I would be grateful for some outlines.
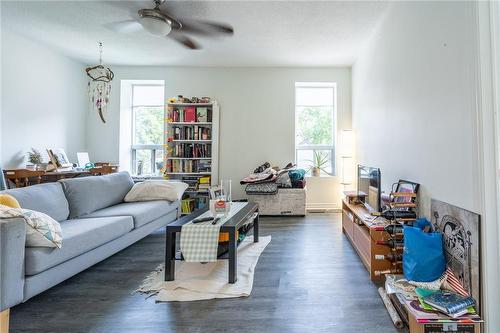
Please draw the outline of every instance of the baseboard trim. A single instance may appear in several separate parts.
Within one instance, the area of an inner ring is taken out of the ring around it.
[[[338,206],[334,204],[328,203],[308,203],[310,204],[306,204],[306,211],[309,213],[340,213],[342,209]]]

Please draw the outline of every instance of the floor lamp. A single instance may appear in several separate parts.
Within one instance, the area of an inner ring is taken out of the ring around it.
[[[353,130],[349,129],[345,129],[340,131],[340,148],[341,170],[341,183],[343,186],[343,190],[348,190],[350,185],[354,184],[354,134]]]

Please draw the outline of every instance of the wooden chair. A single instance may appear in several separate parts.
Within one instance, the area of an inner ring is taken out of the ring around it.
[[[39,170],[38,171],[25,169],[16,169],[14,170],[4,170],[4,175],[7,180],[15,184],[16,188],[24,187],[28,186],[33,183],[40,184],[42,180],[42,177],[45,173],[45,171]],[[30,182],[30,179],[34,179],[35,180]]]
[[[92,168],[89,171],[91,174],[95,176],[100,175],[104,175],[114,173],[118,171],[118,166],[114,165],[103,165],[105,166],[100,166]]]

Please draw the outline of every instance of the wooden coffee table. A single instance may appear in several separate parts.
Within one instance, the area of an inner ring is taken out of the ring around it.
[[[255,212],[257,215],[253,222],[253,232],[254,242],[259,242],[259,225],[258,204],[249,202],[234,215],[221,225],[220,232],[229,232],[229,251],[227,259],[229,260],[229,283],[234,284],[237,280],[237,243],[236,232]],[[176,257],[176,239],[177,233],[181,233],[182,226],[205,212],[209,209],[201,209],[166,226],[166,243],[165,266],[165,281],[173,281],[175,278],[175,261],[181,259]]]

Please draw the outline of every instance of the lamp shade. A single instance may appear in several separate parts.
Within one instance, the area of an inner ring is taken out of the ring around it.
[[[348,129],[350,130],[341,130],[340,135],[340,156],[343,157],[352,157],[354,154],[354,134],[353,130]]]
[[[145,29],[152,34],[160,36],[165,36],[169,34],[171,30],[171,26],[166,22],[165,21],[158,18],[147,16],[139,18],[139,21],[144,28]]]

